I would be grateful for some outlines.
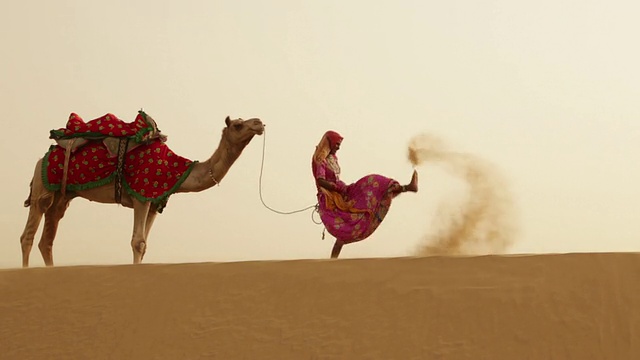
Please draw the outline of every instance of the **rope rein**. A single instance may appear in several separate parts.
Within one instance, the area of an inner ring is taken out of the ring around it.
[[[318,204],[311,205],[301,209],[290,211],[282,211],[274,209],[266,204],[263,198],[262,191],[262,181],[265,156],[266,148],[266,131],[264,131],[263,136],[263,144],[261,164],[260,170],[259,183],[259,193],[260,199],[264,207],[268,209],[273,212],[284,215],[288,215],[297,213],[305,211],[311,209],[315,209],[311,214],[312,221],[317,224],[322,224],[322,221],[317,222],[314,218],[315,213],[319,212],[318,208]]]

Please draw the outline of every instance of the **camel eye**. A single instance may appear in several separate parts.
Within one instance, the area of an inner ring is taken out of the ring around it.
[[[243,126],[242,124],[235,124],[233,125],[235,129],[236,130],[241,130]]]

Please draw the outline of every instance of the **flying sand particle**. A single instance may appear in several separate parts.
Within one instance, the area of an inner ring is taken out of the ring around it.
[[[409,143],[408,158],[415,167],[425,163],[433,163],[443,167],[452,175],[461,179],[467,185],[468,193],[462,204],[441,204],[431,225],[436,231],[432,234],[425,235],[424,242],[415,254],[420,256],[437,255],[468,255],[504,253],[514,242],[516,233],[514,204],[507,183],[496,167],[487,161],[471,154],[450,151],[444,142],[438,137],[428,134],[422,134],[413,138]]]

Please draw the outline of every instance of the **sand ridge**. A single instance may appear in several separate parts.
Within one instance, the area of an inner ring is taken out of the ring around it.
[[[226,263],[158,264],[10,269],[0,271],[0,343],[1,359],[422,359],[640,359],[640,299],[640,253],[600,253],[521,256],[431,257],[376,259],[269,261]]]

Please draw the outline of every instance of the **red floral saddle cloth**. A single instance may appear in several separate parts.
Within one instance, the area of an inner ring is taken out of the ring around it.
[[[73,191],[84,190],[106,185],[116,180],[119,165],[118,151],[125,152],[120,154],[121,161],[120,166],[122,186],[128,194],[144,201],[148,201],[165,206],[170,195],[176,191],[189,174],[195,162],[175,154],[166,144],[167,137],[161,133],[153,119],[141,110],[133,122],[127,123],[112,114],[107,114],[99,118],[86,122],[75,113],[71,114],[65,128],[50,130],[50,137],[56,141],[57,145],[52,145],[44,157],[43,178],[45,186],[50,191],[60,191],[63,180],[65,156],[69,156],[65,191]]]

